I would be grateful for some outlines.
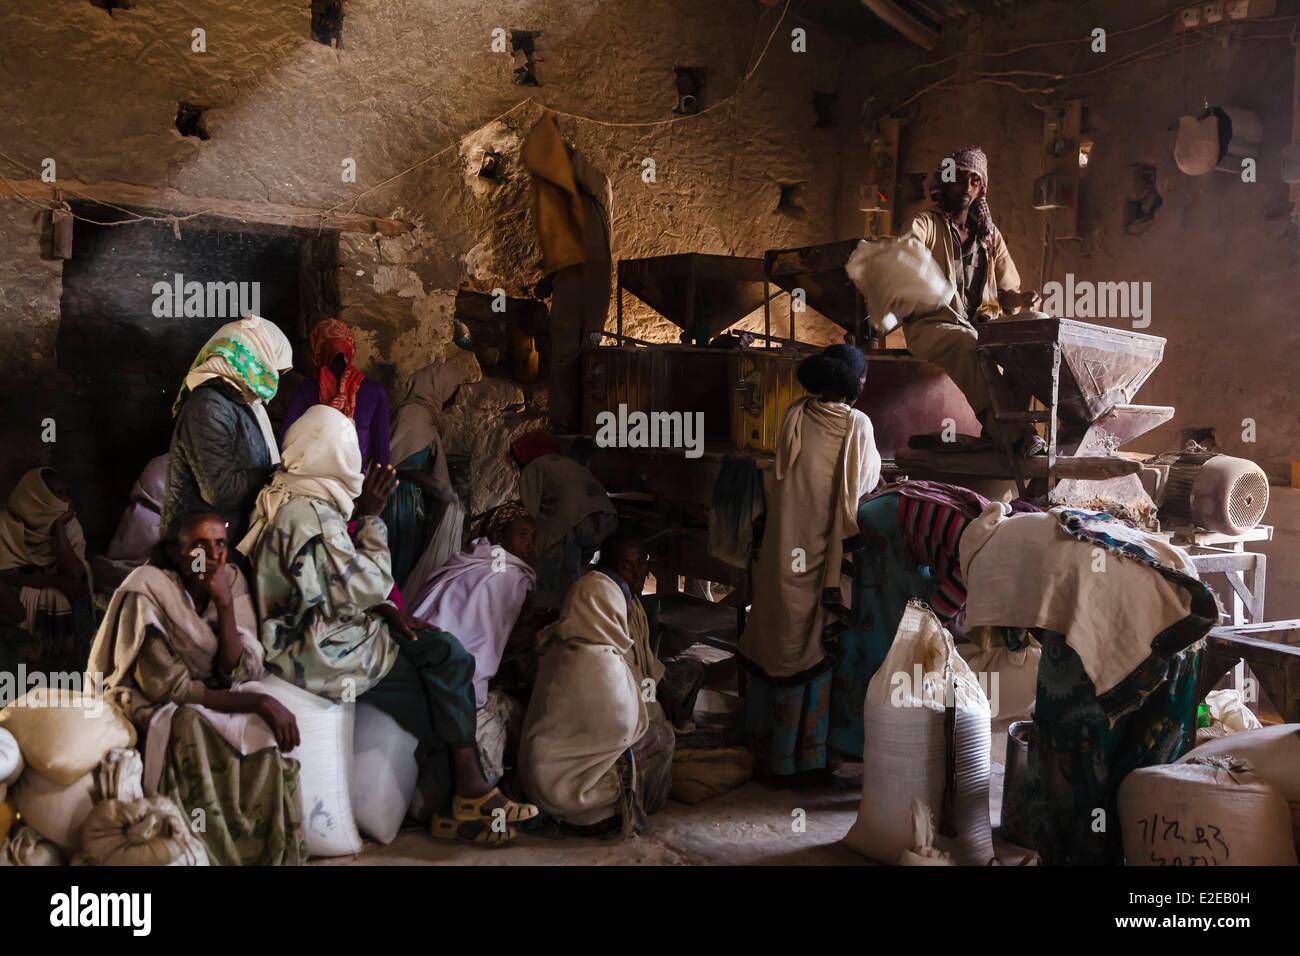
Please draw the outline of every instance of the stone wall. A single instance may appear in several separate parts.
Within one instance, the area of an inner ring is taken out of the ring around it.
[[[640,0],[636,4],[562,0],[348,0],[340,49],[312,41],[308,4],[148,2],[109,13],[82,0],[68,0],[53,17],[44,0],[15,0],[7,5],[0,54],[7,74],[24,82],[0,84],[0,149],[23,167],[0,158],[0,172],[31,181],[47,156],[56,160],[59,179],[166,186],[198,199],[273,202],[401,218],[417,228],[396,238],[343,233],[337,262],[343,318],[357,328],[362,367],[392,387],[428,361],[457,355],[450,343],[454,297],[461,288],[529,296],[540,277],[528,179],[518,159],[519,145],[545,107],[592,118],[559,117],[564,136],[610,176],[614,193],[614,258],[692,251],[759,255],[765,248],[830,239],[834,224],[841,134],[853,134],[854,105],[842,106],[845,129],[814,129],[813,90],[834,91],[851,56],[848,41],[790,16],[740,96],[699,117],[675,118],[676,66],[704,68],[703,107],[719,104],[735,91],[782,13],[752,0]],[[5,328],[0,367],[38,374],[54,370],[60,264],[39,260],[34,211],[13,199],[0,199],[0,318]],[[463,395],[475,445],[498,429],[519,430],[539,422],[540,404],[517,416],[523,396],[494,386]],[[494,29],[538,31],[537,87],[514,84],[512,55],[491,50]],[[475,490],[475,507],[508,492],[514,476],[496,458],[474,466],[486,482]],[[627,332],[651,340],[673,340],[677,329],[629,300]],[[174,124],[180,103],[200,107],[208,139],[181,135]],[[777,212],[781,184],[802,182],[803,212]],[[498,179],[479,177],[482,154],[490,149],[503,156]],[[791,52],[790,29],[807,28],[809,53]],[[23,462],[6,462],[6,479],[35,462],[25,452]],[[646,158],[656,161],[655,183],[641,179]],[[343,161],[355,161],[356,183],[343,182]],[[6,416],[5,431],[29,427]]]

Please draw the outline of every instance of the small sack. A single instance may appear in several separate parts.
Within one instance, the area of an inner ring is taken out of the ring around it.
[[[64,786],[70,785],[95,769],[108,751],[114,748],[132,748],[138,739],[134,727],[109,700],[60,689],[37,688],[0,711],[0,725],[16,739],[27,765],[54,783]]]
[[[0,866],[62,866],[66,862],[58,847],[44,838],[32,828],[28,826],[23,826],[18,829],[4,846],[0,848]]]
[[[94,807],[83,828],[81,846],[82,857],[88,865],[111,866],[207,866],[209,862],[203,842],[191,829],[182,811],[167,797],[157,796],[149,799],[121,800],[105,800]]]
[[[956,291],[938,266],[929,250],[915,236],[860,241],[845,267],[845,271],[866,301],[870,323],[877,332],[886,334],[911,316],[934,312],[950,302]]]
[[[132,749],[113,749],[106,755],[99,768],[99,792],[101,800],[136,800],[144,797],[142,777],[143,773],[143,762],[139,752]]]
[[[1209,692],[1204,700],[1211,722],[1209,727],[1197,728],[1197,744],[1243,732],[1257,730],[1263,726],[1259,719],[1247,706],[1240,691],[1232,689]]]
[[[955,866],[951,858],[934,847],[935,831],[932,815],[928,806],[918,800],[914,800],[912,806],[913,846],[901,854],[898,865],[911,866]]]
[[[24,765],[22,754],[15,736],[0,726],[0,787],[4,787],[16,781],[22,772]]]

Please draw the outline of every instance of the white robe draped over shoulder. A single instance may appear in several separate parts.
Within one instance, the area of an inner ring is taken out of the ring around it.
[[[856,519],[859,500],[873,489],[880,478],[881,462],[869,417],[848,405],[808,396],[794,403],[786,413],[778,440],[774,472],[767,491],[766,524],[753,582],[754,600],[740,644],[741,654],[772,677],[791,677],[816,667],[826,656],[821,642],[824,614],[821,601],[824,588],[839,588],[844,540],[858,534]]]

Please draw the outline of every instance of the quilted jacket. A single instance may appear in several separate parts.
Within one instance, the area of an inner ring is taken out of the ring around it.
[[[232,551],[246,532],[255,497],[272,474],[271,457],[254,413],[231,384],[215,379],[202,384],[187,396],[177,415],[170,447],[169,467],[161,521],[164,537],[173,536],[178,518],[196,510],[213,509],[227,522],[229,547]]]

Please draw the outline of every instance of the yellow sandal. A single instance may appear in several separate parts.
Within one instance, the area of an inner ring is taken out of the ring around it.
[[[502,830],[498,830],[485,820],[460,821],[434,815],[431,825],[431,835],[438,839],[451,840],[483,846],[500,847],[512,842],[517,836],[517,829],[508,825]],[[459,830],[466,822],[479,823],[480,831],[472,837],[464,837]]]
[[[530,820],[538,816],[540,811],[537,806],[527,803],[517,803],[502,795],[499,787],[494,787],[488,793],[476,798],[467,798],[456,795],[453,801],[453,818],[458,821],[492,821],[497,818],[497,814],[503,811],[505,823],[514,824]],[[505,801],[505,806],[483,813],[483,805],[498,796],[502,796]]]

